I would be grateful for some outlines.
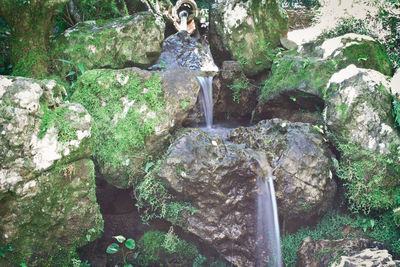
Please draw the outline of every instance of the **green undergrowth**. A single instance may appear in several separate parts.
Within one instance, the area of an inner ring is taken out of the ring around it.
[[[88,111],[92,117],[93,125],[92,134],[94,141],[94,155],[97,160],[107,163],[114,167],[124,167],[124,154],[132,154],[132,151],[139,158],[147,156],[145,140],[155,131],[155,127],[162,122],[164,118],[161,111],[165,108],[165,101],[159,75],[155,74],[150,78],[146,80],[137,75],[122,77],[121,79],[129,78],[125,85],[121,85],[116,78],[117,72],[110,70],[97,71],[87,71],[77,83],[77,89],[71,98],[71,102],[77,102],[82,104]],[[121,99],[125,99],[126,103],[131,103],[133,106],[124,112],[124,105]],[[147,113],[154,113],[160,115],[158,116],[145,118]],[[105,89],[104,84],[110,85]]]
[[[243,91],[248,89],[249,83],[246,79],[236,78],[235,78],[232,85],[228,85],[228,88],[232,91],[233,101],[239,103],[240,103],[240,98]]]
[[[168,264],[178,264],[181,266],[192,266],[196,258],[200,255],[197,247],[193,244],[181,239],[175,234],[171,228],[169,232],[151,231],[146,232],[138,242],[138,255],[136,259],[138,266],[153,266],[162,262],[168,266]]]
[[[175,201],[174,196],[170,194],[165,185],[160,179],[156,177],[156,173],[162,169],[162,160],[159,160],[154,168],[146,168],[147,174],[139,184],[135,188],[135,196],[137,200],[137,204],[136,205],[141,213],[142,222],[146,223],[155,218],[160,218],[168,220],[174,225],[178,225],[184,228],[186,227],[186,220],[183,214],[194,214],[195,210],[191,204],[187,202],[181,202]]]
[[[400,182],[398,178],[400,175],[400,163],[398,160],[398,146],[392,144],[391,153],[386,155],[382,155],[368,151],[348,142],[337,142],[337,147],[341,155],[341,159],[337,173],[339,178],[343,180],[346,190],[346,194],[349,204],[349,209],[357,212],[361,212],[367,215],[371,210],[378,211],[396,208],[400,205]]]
[[[365,237],[385,243],[390,251],[395,256],[400,256],[400,230],[394,222],[393,215],[391,211],[376,216],[346,215],[340,215],[336,212],[330,210],[315,227],[307,227],[301,228],[294,234],[285,234],[282,239],[281,244],[284,264],[288,267],[296,266],[297,256],[297,252],[304,238],[311,237],[313,241],[316,241],[325,239],[332,240],[355,237]],[[354,229],[349,235],[345,236],[343,234],[343,229],[350,226]]]

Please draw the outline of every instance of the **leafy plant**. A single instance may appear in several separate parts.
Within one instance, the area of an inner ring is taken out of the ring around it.
[[[120,235],[112,237],[114,238],[122,245],[123,243],[124,247],[123,245],[121,249],[122,254],[124,267],[133,267],[133,265],[131,264],[127,264],[127,260],[126,259],[128,254],[133,253],[134,250],[136,246],[135,243],[134,239],[128,238],[130,239],[127,239],[123,236],[121,235]],[[114,254],[120,251],[120,245],[116,243],[112,243],[106,248],[106,253],[110,254]]]
[[[229,89],[233,91],[233,101],[239,103],[240,101],[241,92],[246,89],[248,88],[249,83],[247,80],[238,78],[236,80],[235,78],[233,84],[229,85],[228,86]]]

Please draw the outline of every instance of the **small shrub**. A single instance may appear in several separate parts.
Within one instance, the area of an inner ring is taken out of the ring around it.
[[[247,80],[237,78],[239,79],[234,79],[234,80],[233,84],[229,85],[228,86],[229,89],[232,90],[233,94],[233,101],[239,103],[241,94],[242,91],[247,89],[249,84]]]

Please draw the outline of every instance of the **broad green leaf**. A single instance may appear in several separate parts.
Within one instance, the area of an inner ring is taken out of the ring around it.
[[[145,171],[147,174],[149,170],[154,164],[154,162],[147,162],[145,167]]]
[[[113,236],[113,238],[115,238],[119,243],[123,243],[126,239],[124,236],[120,235],[116,236]]]
[[[12,244],[7,244],[6,247],[8,251],[12,252],[13,250],[12,246],[10,245]]]
[[[82,75],[85,73],[85,69],[83,65],[84,64],[78,63],[76,64],[79,69],[80,70]]]
[[[124,264],[124,267],[133,267],[133,265],[131,264]]]
[[[131,250],[135,248],[135,241],[132,239],[127,239],[126,244],[125,242],[125,246],[129,249],[131,249]]]
[[[22,263],[21,262],[20,267],[26,267],[28,266],[24,263]]]
[[[69,72],[66,76],[67,77],[71,77],[69,76],[75,75],[76,72],[74,71]]]
[[[119,248],[119,245],[115,243],[113,243],[109,245],[106,250],[106,253],[110,254],[114,254],[118,252]]]
[[[71,61],[62,59],[55,59],[55,60],[69,64],[75,65],[76,64]]]

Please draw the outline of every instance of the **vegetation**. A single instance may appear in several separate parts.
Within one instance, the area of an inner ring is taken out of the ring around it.
[[[315,7],[320,7],[320,4],[318,0],[280,0],[283,7],[295,8],[298,7],[304,7],[308,8]]]
[[[147,231],[138,242],[138,250],[137,263],[141,266],[148,266],[152,264],[162,262],[168,265],[169,262],[179,263],[183,266],[191,266],[195,260],[200,255],[196,246],[195,245],[184,240],[179,239],[171,227],[168,233],[157,231]],[[199,263],[200,259],[197,260]]]
[[[388,245],[391,252],[396,256],[400,256],[400,230],[394,222],[392,212],[387,212],[381,215],[367,216],[356,215],[358,216],[341,215],[335,211],[331,211],[326,214],[316,226],[312,228],[308,227],[301,228],[294,234],[285,234],[282,240],[282,248],[283,260],[286,267],[295,266],[297,258],[297,252],[304,238],[310,236],[314,242],[315,241],[326,239],[332,240],[355,237],[368,237],[378,241],[383,242]],[[354,229],[346,237],[343,233],[343,229],[349,226]]]
[[[114,236],[114,237],[120,244],[124,244],[121,249],[124,267],[133,267],[133,265],[127,263],[127,257],[129,253],[132,253],[135,248],[135,242],[132,238],[126,239],[124,236],[120,235],[118,236]],[[114,254],[118,252],[120,248],[119,244],[115,243],[111,243],[106,249],[106,253],[110,254]],[[129,249],[129,251],[126,251],[125,248]],[[137,255],[138,254],[134,255],[137,256]]]
[[[249,82],[245,79],[235,78],[233,84],[229,85],[228,86],[229,89],[232,90],[233,97],[233,101],[238,103],[240,102],[240,98],[242,91],[247,89],[248,88]]]

